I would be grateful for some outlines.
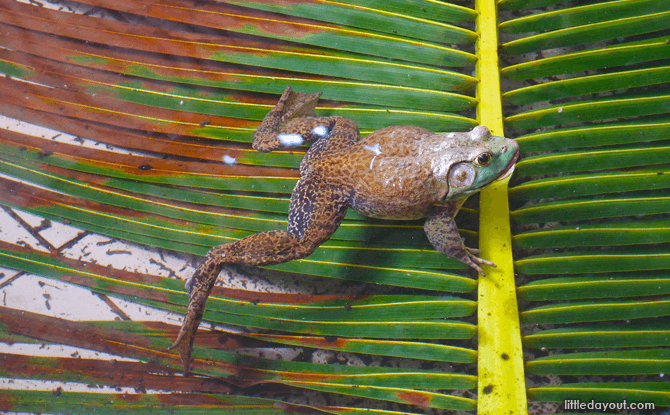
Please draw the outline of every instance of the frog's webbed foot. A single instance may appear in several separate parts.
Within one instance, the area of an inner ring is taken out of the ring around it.
[[[476,270],[483,276],[485,276],[485,273],[481,267],[481,265],[486,265],[495,268],[498,266],[495,263],[481,258],[477,256],[475,256],[481,252],[479,249],[470,248],[463,245],[467,258],[455,258]]]
[[[322,92],[311,94],[293,91],[288,85],[278,103],[267,115],[258,128],[254,136],[253,148],[262,152],[267,152],[282,148],[297,146],[327,136],[332,126],[332,121],[327,117],[317,118],[315,109]]]
[[[185,317],[183,324],[175,341],[168,349],[170,351],[175,349],[178,351],[182,364],[184,375],[188,375],[191,362],[191,355],[196,332],[197,332],[199,322],[194,324],[194,317],[189,318],[189,314]]]
[[[435,207],[431,211],[424,225],[424,230],[429,240],[435,249],[447,256],[455,259],[465,264],[474,269],[483,276],[486,276],[481,266],[482,265],[497,267],[493,262],[478,257],[480,250],[466,247],[459,233],[455,222],[451,215],[455,213],[449,207]]]

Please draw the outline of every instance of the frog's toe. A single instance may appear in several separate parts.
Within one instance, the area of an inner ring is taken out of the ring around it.
[[[174,342],[167,350],[171,351],[176,349],[179,355],[182,362],[184,375],[188,376],[191,360],[192,346],[194,338],[194,334],[187,330],[181,330],[177,338]]]
[[[498,266],[492,262],[478,257],[474,255],[473,251],[477,251],[478,254],[480,250],[476,250],[466,247],[470,261],[467,265],[474,269],[483,276],[485,276],[485,271],[481,268],[481,264],[495,268]]]
[[[485,265],[495,268],[498,266],[496,264],[490,261],[477,257],[473,257],[473,260],[479,264],[480,265]]]
[[[471,256],[476,255],[482,252],[481,251],[481,250],[474,248],[470,248],[466,246],[465,249]]]

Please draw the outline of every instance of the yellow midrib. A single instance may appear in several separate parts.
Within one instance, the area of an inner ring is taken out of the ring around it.
[[[478,415],[508,414],[527,415],[527,404],[519,318],[512,255],[507,186],[509,178],[482,191],[480,197],[480,216],[479,245],[482,257],[497,263],[497,268],[485,267],[486,277],[479,277],[478,298]],[[479,124],[487,126],[494,135],[504,136],[498,57],[497,9],[495,0],[476,0],[477,22],[477,72],[479,79],[477,90],[478,105],[477,114]]]

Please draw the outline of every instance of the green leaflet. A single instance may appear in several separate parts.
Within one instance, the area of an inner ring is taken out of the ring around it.
[[[670,220],[665,220],[636,220],[631,222],[611,223],[581,224],[577,226],[566,226],[553,228],[549,230],[533,231],[517,234],[513,238],[516,248],[529,249],[564,247],[612,246],[625,245],[656,244],[670,242]]]
[[[666,173],[667,168],[663,166],[642,169],[631,172],[621,171],[584,174],[578,174],[567,176],[559,176],[529,181],[510,189],[510,195],[517,201],[547,198],[560,198],[623,192],[664,189],[670,187],[670,175]]]
[[[666,44],[667,36],[651,43],[624,45],[603,49],[598,49],[561,55],[511,66],[501,69],[501,75],[510,79],[521,80],[591,70],[606,68],[664,59],[670,57],[670,49]]]
[[[570,199],[553,202],[545,202],[519,208],[510,213],[515,222],[522,224],[555,221],[569,221],[617,217],[661,214],[667,212],[670,205],[670,197],[662,193],[657,195],[651,194],[644,195],[614,196],[595,199],[591,198],[577,199]]]
[[[567,125],[581,122],[596,121],[622,117],[644,116],[670,113],[670,95],[661,93],[611,99],[609,97],[593,100],[585,100],[563,105],[555,105],[505,118],[508,125],[514,128],[527,129],[558,125]]]
[[[518,295],[525,300],[532,301],[563,300],[595,298],[614,298],[670,294],[670,275],[663,271],[655,273],[650,272],[640,273],[624,273],[604,274],[570,277],[551,278],[533,281],[518,288]]]
[[[631,121],[627,123],[618,123],[596,124],[584,127],[562,128],[556,128],[536,133],[527,134],[516,138],[523,152],[532,152],[539,151],[604,146],[642,142],[664,140],[670,132],[670,121],[666,118],[655,120],[645,121],[644,119]]]
[[[544,83],[507,92],[503,94],[503,100],[509,105],[523,105],[534,102],[551,100],[615,90],[621,90],[650,85],[662,84],[670,81],[670,67],[651,68],[583,77]]]
[[[648,324],[638,325],[634,324],[608,326],[604,324],[547,330],[543,330],[533,334],[524,336],[524,343],[527,347],[536,348],[612,348],[617,347],[621,348],[644,347],[670,346],[670,331],[664,324]]]
[[[521,313],[521,319],[523,323],[528,324],[578,323],[600,321],[626,320],[670,315],[670,300],[649,301],[639,300],[594,300],[587,302],[575,302],[541,306],[527,310]]]
[[[333,73],[338,73],[345,78],[363,81],[379,81],[391,84],[397,77],[398,72],[404,73],[408,76],[400,85],[429,89],[436,86],[443,90],[449,90],[453,88],[463,88],[465,84],[463,77],[456,73],[444,70],[427,68],[416,65],[405,64],[352,57],[322,55],[290,52],[257,51],[257,53],[252,53],[248,51],[231,48],[225,52],[219,52],[206,56],[207,59],[217,61],[256,66],[293,71],[301,71],[318,75],[329,75]]]
[[[667,269],[670,265],[670,252],[662,248],[656,249],[644,249],[638,250],[625,250],[591,251],[583,249],[578,252],[564,252],[526,257],[515,261],[515,267],[521,272],[528,274],[573,274],[596,273],[625,272]]]
[[[438,3],[427,0],[418,0],[411,3],[401,0],[343,0],[341,3],[362,7],[367,7],[420,18],[428,17],[437,21],[450,22],[457,22],[474,20],[476,16],[476,12],[469,8],[446,2],[440,2]]]
[[[418,320],[406,322],[399,321],[369,322],[320,322],[285,319],[279,318],[265,319],[248,316],[220,314],[208,310],[204,315],[204,319],[218,323],[263,329],[278,330],[324,336],[367,337],[371,338],[390,339],[470,339],[476,335],[476,326],[461,322],[445,320],[441,321],[430,321]]]
[[[581,26],[568,28],[526,37],[522,39],[512,41],[502,45],[501,52],[509,54],[520,54],[561,47],[580,45],[627,36],[632,36],[667,29],[670,25],[670,12],[664,10],[663,12],[608,21]]]
[[[620,148],[611,148],[591,150],[569,151],[532,156],[526,158],[517,164],[517,170],[521,176],[528,176],[544,174],[567,173],[653,165],[660,164],[666,164],[667,157],[670,153],[670,146],[654,146],[648,145],[633,145]],[[661,175],[665,174],[665,170],[658,169]]]
[[[564,0],[499,0],[499,7],[503,10],[516,10],[529,9],[543,7],[549,5],[564,3]]]
[[[121,179],[111,177],[104,180],[102,185],[117,189],[136,192],[140,194],[154,196],[175,201],[189,202],[203,205],[222,206],[241,209],[248,209],[249,206],[253,206],[255,210],[286,215],[289,209],[289,204],[290,198],[286,197],[273,197],[244,195],[240,194],[214,192],[206,190],[187,190],[175,187],[157,185],[150,183],[144,183],[133,180]],[[360,220],[364,218],[351,210],[346,217],[349,219],[356,219]]]
[[[578,375],[583,374],[620,375],[655,374],[666,373],[670,368],[670,351],[661,349],[641,350],[637,349],[632,351],[596,352],[571,353],[542,357],[528,363],[526,368],[530,373],[546,375],[551,374]]]
[[[270,268],[278,270],[311,275],[317,275],[364,282],[393,285],[405,287],[454,292],[472,292],[476,287],[476,280],[463,276],[458,273],[438,270],[425,270],[406,268],[382,266],[370,266],[354,263],[343,263],[336,267],[331,263],[304,259],[270,267]],[[446,269],[452,268],[463,269],[464,266],[454,261],[449,265],[445,264]]]

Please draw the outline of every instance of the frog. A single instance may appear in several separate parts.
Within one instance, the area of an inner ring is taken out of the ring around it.
[[[263,266],[278,264],[307,257],[332,236],[343,220],[349,208],[365,216],[381,219],[410,220],[426,218],[423,228],[432,246],[442,254],[460,261],[484,276],[482,265],[496,267],[495,263],[478,257],[480,250],[466,247],[453,219],[466,199],[495,181],[505,179],[511,175],[519,155],[519,146],[514,140],[492,135],[486,126],[475,126],[471,131],[437,134],[421,127],[404,125],[386,127],[362,138],[354,121],[341,116],[318,116],[315,108],[322,93],[299,93],[288,86],[277,103],[264,118],[254,134],[252,147],[259,152],[269,152],[312,143],[299,164],[300,176],[290,198],[287,230],[274,230],[253,234],[234,242],[211,248],[187,285],[189,297],[187,311],[176,339],[170,349],[178,349],[184,368],[184,375],[188,374],[195,335],[202,319],[206,302],[222,269],[230,265]]]

